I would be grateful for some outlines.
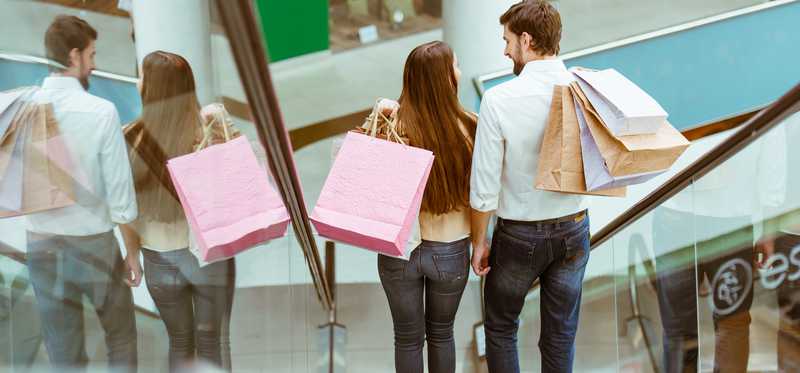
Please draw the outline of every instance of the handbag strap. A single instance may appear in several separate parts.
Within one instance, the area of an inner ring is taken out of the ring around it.
[[[132,125],[124,131],[125,138],[128,143],[136,152],[139,157],[143,160],[150,172],[158,177],[159,181],[162,185],[176,201],[180,203],[179,197],[171,180],[167,178],[167,169],[166,165],[167,157],[161,148],[155,141],[141,122]]]

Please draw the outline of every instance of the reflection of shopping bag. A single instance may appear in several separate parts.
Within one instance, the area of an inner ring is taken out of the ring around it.
[[[32,92],[30,88],[23,88],[21,89],[4,92],[0,92],[0,138],[2,138],[11,125],[13,119],[18,111],[23,100],[21,99],[28,93]]]
[[[0,210],[19,211],[22,207],[23,177],[23,166],[25,129],[18,120],[13,120],[9,127],[3,136],[0,136]]]
[[[0,192],[0,199],[11,199],[13,203],[3,203],[0,217],[10,217],[24,215],[69,206],[75,203],[75,194],[72,173],[75,169],[61,137],[54,116],[52,106],[48,104],[26,104],[16,115],[12,127],[17,137],[16,146],[12,153],[11,162],[7,168],[8,184],[4,178]],[[12,185],[8,190],[5,185]],[[21,190],[15,189],[21,185]]]
[[[625,196],[625,188],[588,192],[585,186],[580,135],[574,103],[567,87],[558,86],[554,88],[553,98],[546,128],[540,152],[536,182],[537,189],[576,194],[588,194],[606,196]]]
[[[602,159],[602,163],[595,157],[584,161],[586,175],[587,189],[604,188],[611,186],[630,185],[643,182],[669,169],[690,144],[688,140],[678,131],[667,122],[663,123],[657,133],[650,134],[623,136],[614,136],[602,123],[601,119],[576,82],[572,82],[570,90],[578,105],[591,137],[583,140],[587,141],[592,140]]]
[[[212,262],[231,257],[257,245],[284,235],[289,223],[288,214],[278,193],[270,186],[266,170],[260,166],[247,138],[242,136],[224,143],[203,148],[208,141],[201,142],[201,150],[168,161],[168,170],[194,236],[194,241],[202,254],[202,260]]]
[[[576,68],[571,70],[575,74],[577,83],[610,132],[616,136],[656,133],[666,123],[667,113],[656,101],[643,90],[614,69],[609,69],[597,71]]]
[[[351,131],[347,135],[329,174],[311,217],[312,222],[320,235],[386,255],[407,259],[410,254],[409,239],[412,237],[433,160],[433,154],[429,151],[357,133]]]

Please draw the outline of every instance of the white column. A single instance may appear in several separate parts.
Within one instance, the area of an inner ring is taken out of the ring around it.
[[[509,68],[514,65],[504,54],[503,28],[499,23],[499,18],[508,8],[520,0],[443,0],[443,33],[444,41],[451,45],[458,57],[462,75],[459,87],[459,97],[463,105],[469,109],[476,107],[479,97],[474,85],[473,80],[476,76]]]
[[[194,73],[198,98],[202,106],[214,101],[216,96],[214,85],[215,78],[212,63],[210,23],[210,12],[208,0],[134,0],[133,5],[133,19],[137,59],[140,66],[145,56],[153,51],[160,50],[178,54],[187,59],[191,66]]]

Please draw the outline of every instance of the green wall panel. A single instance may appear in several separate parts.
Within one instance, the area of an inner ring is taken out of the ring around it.
[[[260,17],[262,30],[267,41],[268,51],[270,62],[274,62],[306,54],[329,49],[329,26],[328,15],[329,9],[328,0],[256,0],[257,9]]]

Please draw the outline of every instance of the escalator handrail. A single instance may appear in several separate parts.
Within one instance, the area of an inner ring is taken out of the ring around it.
[[[702,177],[716,167],[724,162],[778,124],[784,119],[800,108],[800,84],[798,84],[775,102],[752,117],[733,134],[694,162],[688,167],[675,175],[666,182],[609,223],[594,235],[591,239],[591,244],[593,248],[601,245],[617,233],[631,225],[688,186],[694,179]]]
[[[241,1],[220,1],[216,2],[223,25],[229,40],[231,49],[248,101],[251,105],[251,112],[259,140],[267,153],[269,167],[278,185],[281,196],[291,218],[296,238],[304,253],[319,300],[326,311],[332,311],[334,306],[331,287],[326,278],[302,193],[302,188],[292,156],[292,146],[284,124],[271,76],[265,45],[256,20],[252,2],[240,0]]]

